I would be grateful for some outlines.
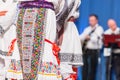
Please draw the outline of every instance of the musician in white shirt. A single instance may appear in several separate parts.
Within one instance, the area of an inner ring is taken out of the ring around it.
[[[106,73],[107,77],[106,75],[106,80],[112,80],[111,75],[110,74],[112,73],[108,74],[110,71],[109,67],[111,64],[113,68],[114,67],[115,68],[116,80],[120,80],[120,49],[118,48],[113,48],[111,51],[111,48],[104,48],[104,55],[106,58]],[[120,29],[117,25],[115,21],[116,20],[110,19],[108,21],[108,25],[109,29],[105,31],[105,33],[103,34],[110,35],[116,35],[120,34]]]
[[[98,62],[98,57],[100,49],[101,49],[103,44],[102,43],[102,35],[104,30],[103,29],[98,23],[98,16],[94,14],[91,14],[89,17],[89,23],[90,27],[89,25],[80,36],[80,37],[83,43],[85,40],[86,42],[85,41],[86,45],[82,45],[84,46],[84,51],[82,52],[84,52],[83,56],[84,60],[83,73],[83,80],[95,80],[96,73],[96,69]],[[88,72],[89,71],[91,72]]]

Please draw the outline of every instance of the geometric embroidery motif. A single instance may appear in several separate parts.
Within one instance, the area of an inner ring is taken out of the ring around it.
[[[25,11],[23,22],[22,31],[22,57],[23,71],[25,73],[30,73],[31,71],[31,60],[33,47],[34,35],[34,28],[36,17],[36,10],[28,9]]]
[[[44,62],[40,65],[39,72],[43,73],[50,74],[50,73],[55,74],[59,76],[60,74],[60,69],[59,65],[56,65],[51,62]]]
[[[65,53],[59,53],[60,61],[63,62],[69,62],[78,63],[82,63],[83,62],[82,55],[78,54]]]
[[[8,70],[13,70],[15,72],[21,72],[22,69],[21,68],[20,60],[16,61],[17,60],[12,59],[10,64],[9,67],[10,69]]]
[[[46,9],[44,8],[29,8],[25,9],[23,8],[19,10],[21,11],[20,12],[18,17],[17,26],[17,36],[20,55],[22,61],[20,62],[22,63],[23,75],[24,80],[35,80],[37,76],[39,63],[41,53],[43,52],[44,42],[44,37],[45,21],[45,17]]]

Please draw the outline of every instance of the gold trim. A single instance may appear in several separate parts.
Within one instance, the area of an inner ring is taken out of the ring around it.
[[[62,78],[62,76],[61,75],[57,75],[53,73],[48,73],[38,72],[38,74],[46,76],[56,76],[58,78]]]
[[[22,71],[18,71],[12,70],[8,70],[8,72],[10,72],[18,74],[22,74]]]
[[[57,75],[53,73],[49,74],[51,73],[48,73],[38,72],[38,74],[46,76],[56,76],[58,78],[62,78],[62,76],[61,75]],[[8,70],[8,72],[11,72],[17,74],[22,74],[22,71],[20,71]]]

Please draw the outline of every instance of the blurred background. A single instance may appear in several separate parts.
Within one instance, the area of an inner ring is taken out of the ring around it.
[[[81,0],[82,3],[81,4],[80,9],[79,7],[80,11],[80,16],[78,20],[77,19],[76,24],[80,34],[83,32],[84,28],[88,26],[88,20],[89,14],[95,13],[96,14],[99,16],[99,23],[102,27],[103,25],[104,30],[108,29],[107,22],[107,20],[111,18],[115,20],[116,20],[118,26],[120,26],[120,0]],[[103,56],[103,50],[101,50],[101,61],[98,66],[98,71],[97,69],[98,73],[97,71],[98,74],[96,76],[96,80],[105,80],[105,58]],[[79,70],[78,76],[78,80],[82,80],[81,72],[82,68],[81,67],[77,70]],[[114,71],[114,69],[112,74],[113,74],[112,80],[116,80],[114,76],[115,76]]]

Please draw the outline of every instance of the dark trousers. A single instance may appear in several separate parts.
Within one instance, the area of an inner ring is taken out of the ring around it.
[[[110,56],[107,56],[106,59],[106,80],[111,80],[112,79],[111,75],[112,69],[111,64],[112,66],[112,61],[110,60]]]
[[[115,71],[116,76],[116,80],[120,80],[120,54],[115,54],[113,53],[112,57],[112,61],[111,65],[113,66],[110,68],[116,70]],[[111,73],[110,76],[109,74],[108,76],[109,70],[110,65],[109,67],[110,64],[109,61],[110,61],[110,57],[107,57],[106,68],[106,76],[107,74],[106,80],[108,80],[109,76],[110,77],[110,80],[112,80]],[[111,72],[110,70],[110,74]]]
[[[96,68],[98,64],[98,53],[99,55],[98,50],[93,50],[87,49],[83,55],[83,59],[84,63],[82,74],[83,72],[83,78],[82,76],[83,80],[95,80],[96,76]]]

